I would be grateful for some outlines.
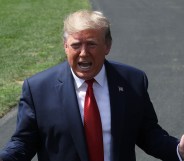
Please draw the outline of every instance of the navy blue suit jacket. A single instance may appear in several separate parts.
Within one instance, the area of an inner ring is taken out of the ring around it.
[[[73,77],[69,66],[67,62],[63,63],[58,65],[40,73],[24,81],[22,93],[20,100],[19,107],[17,125],[16,131],[4,150],[0,154],[0,158],[4,159],[4,161],[29,161],[37,152],[39,161],[89,161],[87,151],[83,126],[78,106]],[[154,110],[147,91],[148,82],[144,72],[126,65],[105,61],[105,65],[110,95],[111,115],[112,154],[113,161],[135,161],[135,143],[147,153],[165,161],[178,161],[176,150],[178,140],[168,135],[157,123],[157,117]]]

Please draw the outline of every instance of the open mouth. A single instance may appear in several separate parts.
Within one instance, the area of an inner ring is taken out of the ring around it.
[[[79,62],[78,65],[80,69],[85,70],[89,70],[91,68],[92,64],[91,62]]]

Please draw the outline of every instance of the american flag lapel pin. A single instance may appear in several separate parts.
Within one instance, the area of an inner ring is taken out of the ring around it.
[[[124,91],[123,87],[118,86],[119,92],[123,92]]]

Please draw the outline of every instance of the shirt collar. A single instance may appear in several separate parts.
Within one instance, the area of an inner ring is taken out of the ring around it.
[[[106,78],[105,66],[103,65],[101,70],[100,71],[94,78],[97,82],[99,85],[103,86]],[[75,82],[75,86],[78,88],[76,89],[80,88],[85,81],[86,80],[81,79],[75,75],[75,74],[72,69],[71,67],[72,74],[74,78]]]

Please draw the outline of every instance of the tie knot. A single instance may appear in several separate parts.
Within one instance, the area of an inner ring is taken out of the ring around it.
[[[95,81],[95,79],[93,78],[89,80],[84,81],[89,85],[87,86],[92,86]]]

